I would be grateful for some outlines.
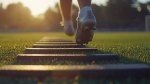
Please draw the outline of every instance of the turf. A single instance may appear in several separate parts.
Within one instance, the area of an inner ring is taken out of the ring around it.
[[[94,40],[90,45],[93,47],[96,47],[101,51],[105,53],[113,53],[119,55],[121,59],[120,62],[125,63],[145,63],[149,64],[150,62],[150,33],[137,33],[129,32],[131,33],[127,32],[129,33],[125,32],[127,33],[96,33]]]
[[[89,46],[98,48],[101,53],[111,53],[119,55],[120,59],[121,60],[117,63],[144,63],[149,64],[150,62],[150,44],[149,46],[150,40],[150,33],[140,33],[142,32],[131,33],[127,32],[123,33],[106,33],[102,32],[104,33],[96,33],[94,37],[93,42],[89,43],[88,47]],[[56,33],[4,33],[0,34],[0,65],[13,64],[15,64],[17,54],[22,53],[27,47],[31,47],[33,43],[34,43],[41,39],[42,37],[47,36],[53,38],[64,38],[74,40],[74,37],[69,37],[67,36],[63,33],[58,32]],[[74,63],[66,61],[62,61],[58,62],[53,61],[45,64],[85,64],[81,62],[81,63],[76,62]],[[92,62],[91,64],[93,64]]]
[[[0,36],[0,65],[13,64],[15,63],[17,54],[22,53],[23,53],[23,52],[25,49],[26,48],[32,47],[33,44],[38,41],[45,36],[48,36],[52,38],[63,37],[64,39],[64,37],[69,39],[69,37],[65,36],[62,32],[61,34],[59,33],[1,33]]]

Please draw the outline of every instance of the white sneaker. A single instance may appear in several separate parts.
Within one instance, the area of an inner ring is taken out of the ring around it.
[[[76,42],[79,44],[86,44],[84,43],[88,44],[88,42],[92,41],[94,35],[94,31],[96,28],[96,19],[94,15],[90,6],[89,6],[82,8],[79,13],[79,15],[77,19],[77,23],[78,21],[77,25],[76,38]]]
[[[64,28],[64,32],[69,36],[73,36],[75,32],[73,25],[73,22],[71,21],[64,21],[64,25],[63,23]]]

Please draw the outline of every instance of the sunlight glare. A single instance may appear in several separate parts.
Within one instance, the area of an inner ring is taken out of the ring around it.
[[[28,7],[31,11],[33,16],[37,17],[39,15],[43,13],[50,7],[54,7],[57,2],[57,0],[21,0],[21,2],[22,2],[24,6]]]

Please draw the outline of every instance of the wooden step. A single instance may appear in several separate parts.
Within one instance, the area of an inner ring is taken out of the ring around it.
[[[33,48],[85,48],[86,46],[85,45],[71,44],[35,44],[34,43]]]
[[[42,39],[38,42],[74,42],[72,40],[64,39]]]
[[[92,52],[90,53],[95,52],[97,52],[97,49],[95,48],[26,48],[25,53],[26,54],[56,54],[60,53],[58,54],[62,53],[60,54],[64,53],[62,54],[68,53],[72,54],[73,53],[86,53],[84,52],[88,53]]]
[[[91,78],[95,77],[102,78],[117,78],[132,77],[150,77],[150,67],[149,65],[141,64],[109,64],[105,65],[8,65],[0,67],[0,76],[3,77],[37,77],[59,77],[57,78],[66,77],[70,77],[68,78],[79,76],[87,78]]]
[[[66,60],[81,61],[87,61],[85,62],[92,61],[109,61],[118,60],[118,56],[114,54],[20,54],[17,56],[17,60],[20,62],[24,62],[35,61],[39,61],[39,60],[41,61],[42,60],[44,61],[49,60],[47,61],[51,60],[55,60],[53,59],[58,60]]]
[[[36,44],[76,44],[76,42],[36,42]]]

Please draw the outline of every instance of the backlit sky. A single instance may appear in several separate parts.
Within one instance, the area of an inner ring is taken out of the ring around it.
[[[32,14],[32,15],[37,16],[42,13],[43,13],[50,7],[54,7],[55,5],[59,0],[0,0],[0,3],[2,3],[4,8],[6,8],[8,4],[13,3],[18,3],[19,2],[23,3],[24,6],[26,6],[31,10]],[[92,0],[93,3],[100,5],[100,4],[104,4],[108,1],[106,0]],[[150,0],[141,0],[139,1],[144,2],[148,1]],[[77,0],[73,0],[74,3],[77,4]]]

